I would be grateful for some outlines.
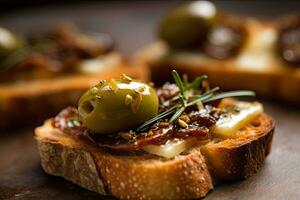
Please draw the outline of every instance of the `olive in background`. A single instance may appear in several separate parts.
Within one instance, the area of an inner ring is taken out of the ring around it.
[[[103,134],[108,133],[116,133],[119,131],[131,129],[157,115],[158,111],[158,98],[154,89],[146,84],[137,81],[133,81],[129,77],[117,80],[113,79],[110,81],[103,81],[93,87],[83,94],[79,101],[78,109],[84,125],[95,133]]]
[[[206,36],[210,29],[215,23],[216,19],[217,12],[214,4],[208,1],[195,1],[188,4],[178,8],[172,11],[166,16],[162,20],[159,27],[159,37],[167,43],[171,48],[178,49],[195,48],[199,46],[206,38]]]
[[[22,43],[22,39],[15,35],[7,29],[3,28],[0,27],[0,59],[2,59],[9,55],[22,46],[23,42]]]

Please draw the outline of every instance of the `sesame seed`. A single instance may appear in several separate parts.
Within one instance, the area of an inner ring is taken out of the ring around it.
[[[135,91],[140,94],[144,92],[146,89],[147,88],[143,85],[139,87],[135,90]]]
[[[123,75],[122,73],[121,78],[124,82],[126,82],[130,83],[132,80],[132,78],[124,74]]]
[[[98,92],[98,88],[97,87],[93,87],[91,90],[92,93],[95,94]]]
[[[154,87],[156,85],[152,82],[150,82],[147,84],[151,87]]]
[[[198,102],[197,105],[198,110],[200,110],[204,108],[203,103],[202,102]]]
[[[113,92],[116,92],[118,90],[118,86],[116,80],[115,79],[111,79],[109,83],[111,90],[113,90]]]
[[[188,126],[188,124],[184,121],[180,119],[178,119],[178,124],[183,128],[187,128]]]
[[[169,123],[167,122],[160,122],[160,126],[167,127],[165,126],[169,126]]]
[[[189,123],[190,122],[190,118],[186,115],[181,115],[179,119],[183,120],[184,122]]]

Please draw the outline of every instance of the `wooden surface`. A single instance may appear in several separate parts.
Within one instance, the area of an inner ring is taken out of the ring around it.
[[[56,5],[19,9],[0,13],[0,25],[25,33],[43,30],[55,23],[62,20],[75,21],[79,26],[90,30],[110,32],[119,42],[119,47],[124,54],[129,55],[136,49],[152,41],[154,37],[154,28],[157,21],[164,12],[179,2],[115,2],[111,3],[97,2],[79,3],[71,5]],[[244,181],[219,184],[205,199],[209,200],[220,199],[230,200],[257,199],[289,199],[296,200],[300,199],[300,109],[269,100],[263,100],[266,112],[274,117],[277,123],[276,131],[274,136],[272,153],[267,159],[262,169],[252,177]],[[82,189],[63,179],[46,175],[40,167],[40,162],[33,135],[33,127],[13,132],[0,132],[0,199],[84,199],[113,199],[109,197],[104,197],[92,192]],[[271,5],[266,9],[267,2],[247,1],[217,2],[223,8],[241,13],[270,17],[276,14],[299,9],[299,2],[293,1],[289,2],[285,1]]]

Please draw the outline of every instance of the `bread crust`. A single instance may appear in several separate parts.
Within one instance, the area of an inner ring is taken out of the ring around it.
[[[192,151],[186,155],[179,156],[174,159],[163,159],[149,154],[134,156],[114,155],[109,153],[102,149],[87,146],[82,142],[66,136],[61,133],[49,133],[53,130],[48,122],[42,127],[36,129],[35,133],[38,145],[42,166],[46,173],[57,176],[61,176],[68,180],[85,188],[105,195],[109,194],[121,199],[194,199],[203,197],[213,188],[212,179],[205,162],[205,159],[200,151]]]
[[[240,134],[238,133],[235,138],[225,140],[215,144],[211,143],[202,147],[201,151],[205,157],[209,167],[211,175],[212,175],[215,181],[230,180],[239,180],[247,178],[257,172],[262,165],[264,161],[266,156],[270,153],[275,124],[274,120],[267,115],[263,114],[259,118],[254,125],[250,124],[242,130]]]
[[[20,127],[26,125],[42,123],[42,121],[54,115],[66,106],[72,105],[76,105],[79,98],[84,91],[94,85],[100,80],[107,79],[113,77],[117,77],[121,74],[124,73],[135,78],[147,81],[149,80],[148,71],[145,67],[135,66],[135,67],[122,64],[115,68],[96,75],[79,75],[69,76],[48,80],[44,80],[32,81],[21,84],[4,84],[0,85],[0,130],[3,129],[14,128],[16,123]]]
[[[213,183],[224,180],[233,180],[246,178],[256,172],[261,165],[270,151],[274,128],[274,120],[266,114],[262,114],[258,119],[259,125],[250,125],[246,127],[234,138],[192,149],[187,152],[172,159],[164,159],[150,154],[140,155],[117,155],[107,152],[103,149],[92,147],[83,142],[70,137],[56,129],[52,128],[49,121],[35,130],[35,137],[38,143],[42,166],[46,173],[57,176],[61,176],[85,188],[105,195],[109,194],[121,199],[193,199],[204,197],[213,187]]]
[[[267,22],[262,20],[250,18],[243,19],[249,38],[240,53],[249,52],[254,52],[258,55],[265,53],[269,56],[270,60],[266,65],[259,67],[249,64],[245,68],[236,57],[224,60],[219,60],[210,58],[197,52],[182,52],[170,51],[162,41],[158,41],[138,51],[134,56],[136,64],[149,66],[154,82],[170,80],[170,70],[175,69],[181,73],[186,73],[189,77],[193,78],[199,75],[205,74],[209,76],[210,83],[215,86],[219,86],[225,90],[247,89],[256,91],[258,95],[274,98],[295,104],[300,102],[300,71],[299,66],[290,66],[281,60],[277,54],[275,47],[275,43],[265,45],[270,47],[260,47],[256,39],[262,37],[278,37],[271,34],[272,30],[276,30],[277,23],[271,22]],[[256,57],[251,57],[251,60],[260,59]]]

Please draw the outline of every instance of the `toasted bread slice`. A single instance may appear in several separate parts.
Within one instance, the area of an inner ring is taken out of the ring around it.
[[[63,108],[69,105],[76,105],[79,98],[84,91],[94,85],[100,80],[119,76],[123,73],[134,78],[146,81],[148,80],[148,70],[144,67],[139,67],[129,66],[123,62],[111,69],[92,75],[72,75],[51,79],[35,80],[19,83],[0,84],[0,129],[14,128],[17,123],[18,127],[35,123],[42,123],[36,119],[44,120],[60,111]]]
[[[274,122],[272,118],[265,114],[261,114],[256,121],[240,130],[233,138],[217,142],[215,141],[208,144],[190,149],[171,159],[162,158],[148,153],[141,154],[129,154],[123,155],[110,153],[104,149],[90,146],[85,142],[79,140],[69,136],[51,126],[51,119],[45,122],[43,126],[36,128],[35,133],[35,137],[37,141],[41,159],[42,166],[46,173],[57,176],[61,176],[68,180],[85,188],[106,195],[112,195],[121,199],[193,199],[204,197],[213,187],[213,183],[223,180],[236,180],[245,178],[256,172],[263,162],[270,150],[274,128]]]
[[[135,58],[136,62],[150,67],[152,74],[152,78],[154,82],[162,80],[170,80],[170,70],[175,69],[181,73],[185,73],[192,78],[200,74],[207,74],[212,84],[220,86],[223,90],[247,89],[256,91],[258,95],[275,98],[289,102],[296,103],[300,103],[300,66],[291,66],[282,60],[279,56],[276,49],[276,41],[278,36],[277,29],[278,24],[272,21],[266,21],[250,18],[242,18],[243,22],[248,34],[248,39],[238,55],[232,58],[224,60],[219,60],[208,57],[200,52],[180,51],[173,51],[169,50],[165,43],[161,41],[156,42],[137,52]]]

